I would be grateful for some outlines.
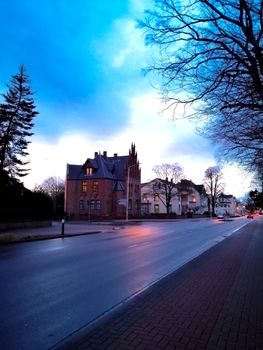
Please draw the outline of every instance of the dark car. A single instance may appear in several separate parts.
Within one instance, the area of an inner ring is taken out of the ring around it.
[[[252,214],[248,214],[247,217],[248,218],[249,218],[253,219],[253,215]]]

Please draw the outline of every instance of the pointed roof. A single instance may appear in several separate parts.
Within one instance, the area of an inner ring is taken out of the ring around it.
[[[112,157],[108,157],[104,155],[96,153],[94,158],[88,158],[83,165],[79,165],[67,164],[67,179],[76,180],[81,179],[85,180],[86,179],[104,179],[121,180],[125,180],[126,176],[126,170],[128,162],[128,156],[119,156],[115,155]],[[93,169],[93,174],[87,174],[86,169],[89,167]]]
[[[122,181],[117,180],[114,185],[113,190],[116,191],[125,191],[125,187]]]

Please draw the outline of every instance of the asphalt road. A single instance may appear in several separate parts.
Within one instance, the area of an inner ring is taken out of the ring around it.
[[[251,221],[245,218],[237,218],[232,221],[223,222],[216,220],[195,220],[160,223],[143,223],[122,228],[109,233],[105,232],[101,234],[9,245],[0,247],[0,350],[27,349],[48,349],[69,335],[77,331],[101,315],[179,267]]]

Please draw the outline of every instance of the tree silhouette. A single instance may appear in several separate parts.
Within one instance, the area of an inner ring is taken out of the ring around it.
[[[162,203],[165,205],[167,213],[168,214],[170,213],[171,201],[173,197],[177,195],[177,190],[176,185],[183,177],[183,170],[181,166],[176,163],[172,164],[168,164],[164,163],[166,164],[156,165],[153,169],[157,177],[153,186],[153,194],[158,196]]]
[[[34,191],[35,192],[39,192],[47,194],[52,200],[53,204],[53,213],[54,217],[58,218],[59,217],[63,217],[64,213],[64,205],[65,185],[64,180],[63,180],[59,177],[54,176],[48,178],[44,180],[42,184],[35,186]]]
[[[206,128],[202,129],[202,133],[217,143],[221,151],[221,155],[228,159],[232,159],[254,170],[263,162],[263,22],[263,0],[217,0],[187,0],[183,2],[171,0],[155,0],[155,10],[146,11],[145,19],[139,23],[146,30],[145,43],[159,47],[158,55],[148,69],[161,76],[162,90],[164,101],[175,108],[180,104],[191,105],[194,116],[199,120],[207,122]]]
[[[217,200],[217,199],[221,193],[223,193],[224,186],[223,183],[223,175],[220,167],[218,166],[212,166],[214,167],[210,167],[205,171],[204,186],[208,197],[209,203],[209,210],[213,217],[214,215],[215,217],[215,208]]]
[[[0,177],[4,172],[14,178],[19,178],[27,175],[29,170],[23,167],[29,163],[23,158],[28,155],[27,150],[28,144],[31,142],[27,139],[33,134],[31,130],[33,126],[33,120],[38,113],[35,109],[33,97],[29,84],[29,79],[23,66],[21,66],[18,74],[13,76],[10,85],[7,85],[8,89],[7,93],[3,95],[4,102],[0,106]]]

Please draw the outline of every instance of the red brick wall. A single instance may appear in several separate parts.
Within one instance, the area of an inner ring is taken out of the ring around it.
[[[114,192],[113,189],[115,181],[107,179],[89,179],[85,180],[66,180],[65,212],[73,219],[88,219],[90,214],[91,217],[124,217],[125,213],[125,207],[118,205],[118,200],[126,195],[123,191],[118,191]],[[100,200],[100,210],[88,208],[87,201],[92,201]],[[93,191],[93,180],[98,181],[98,191],[96,192]],[[82,182],[87,180],[87,192],[82,192]],[[79,201],[83,199],[84,209],[79,209]]]
[[[68,215],[73,216],[73,219],[86,219],[96,217],[110,217],[125,218],[126,210],[125,206],[119,205],[118,201],[122,198],[126,198],[126,191],[124,190],[114,191],[115,180],[103,179],[95,179],[86,177],[88,178],[84,180],[66,180],[65,191],[65,211]],[[141,172],[135,148],[135,144],[132,144],[129,154],[127,164],[125,165],[126,177],[127,179],[128,170],[129,168],[129,181],[130,185],[129,198],[131,202],[131,210],[129,210],[129,216],[137,216],[140,212],[140,180]],[[100,200],[100,210],[88,208],[87,201]],[[98,191],[94,192],[92,188],[92,184],[94,180],[98,181]],[[82,192],[82,182],[87,180],[87,192]],[[79,210],[79,200],[83,200],[84,208]],[[126,180],[124,180],[123,186],[126,187]]]

